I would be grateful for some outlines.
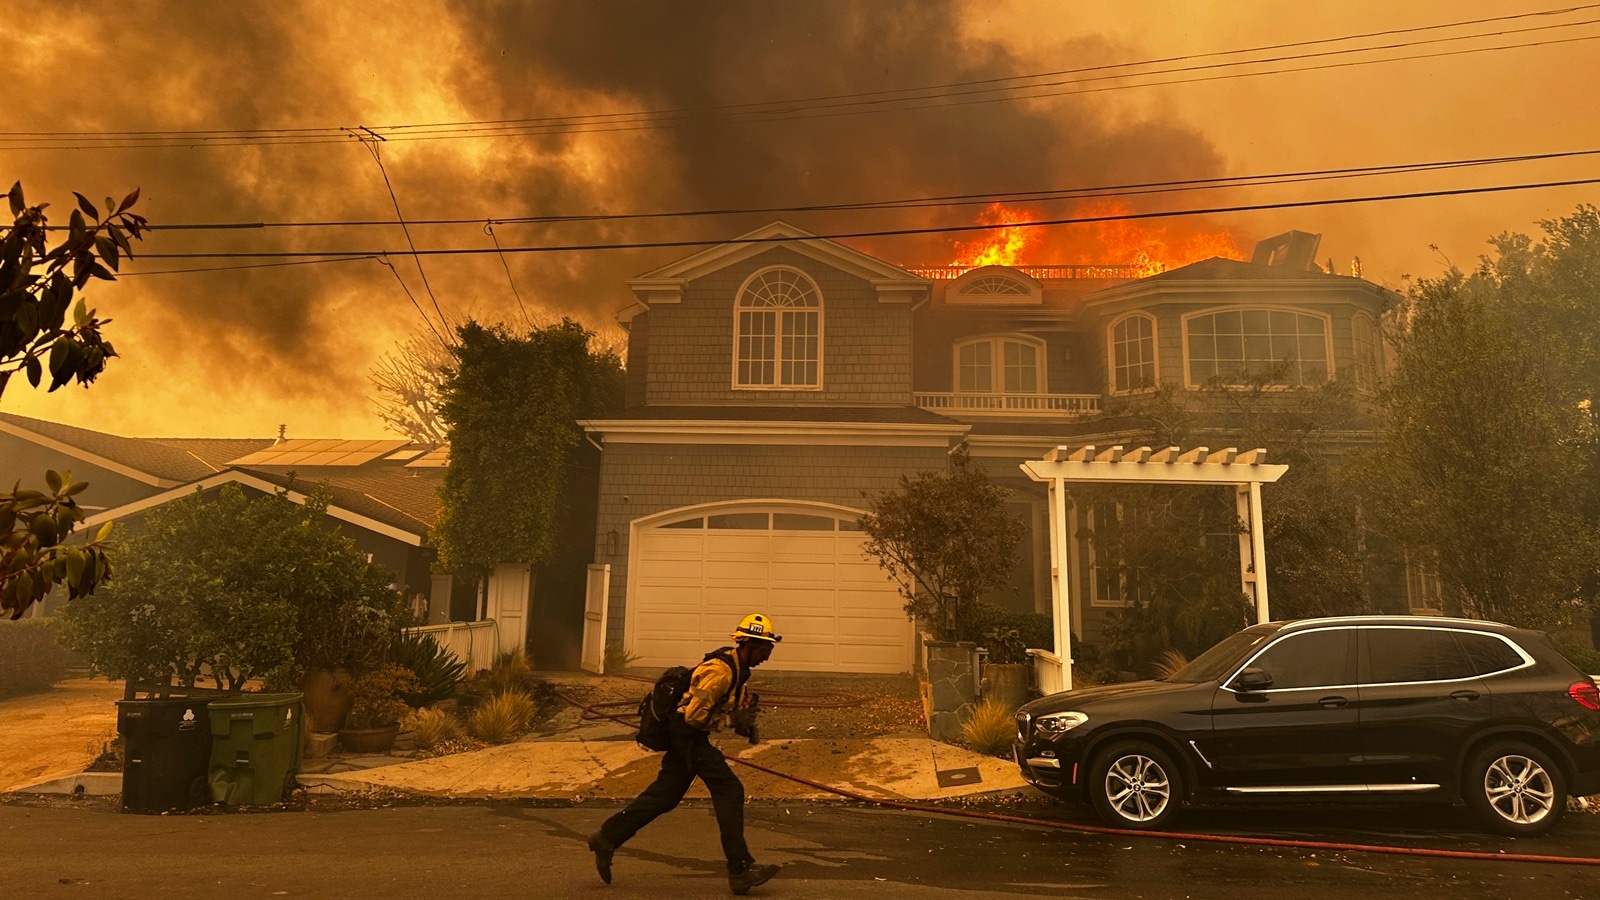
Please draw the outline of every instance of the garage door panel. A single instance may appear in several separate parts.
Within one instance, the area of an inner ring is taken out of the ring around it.
[[[771,615],[786,638],[766,668],[773,670],[897,673],[910,669],[911,627],[901,610],[903,602],[882,569],[861,557],[862,536],[858,532],[659,529],[639,530],[629,599],[631,648],[643,665],[661,666],[696,663],[707,650],[731,643],[729,633],[745,614],[759,611]]]

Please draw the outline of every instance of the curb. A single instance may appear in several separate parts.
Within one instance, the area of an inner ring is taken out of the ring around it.
[[[77,794],[97,796],[121,794],[122,788],[122,774],[115,772],[84,772],[73,775],[45,780],[14,789],[14,793],[47,794]]]

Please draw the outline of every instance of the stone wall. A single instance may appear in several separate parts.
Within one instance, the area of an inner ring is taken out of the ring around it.
[[[962,727],[977,701],[978,687],[978,653],[973,642],[932,641],[925,635],[922,640],[922,697],[930,736],[935,740],[951,742],[962,739]]]

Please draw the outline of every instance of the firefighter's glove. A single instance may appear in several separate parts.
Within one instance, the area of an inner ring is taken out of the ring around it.
[[[732,712],[730,718],[735,734],[748,738],[751,744],[759,743],[759,733],[757,723],[757,717],[761,711],[758,705],[757,698],[752,694],[747,705]]]

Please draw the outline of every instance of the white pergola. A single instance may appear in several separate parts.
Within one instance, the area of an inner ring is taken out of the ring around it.
[[[1260,490],[1261,484],[1275,482],[1288,470],[1287,465],[1266,465],[1264,448],[1241,452],[1234,448],[1212,451],[1203,446],[1185,451],[1173,446],[1156,451],[1147,446],[1125,451],[1121,444],[1102,449],[1090,445],[1076,448],[1059,446],[1047,452],[1043,459],[1023,462],[1020,467],[1032,480],[1047,484],[1048,496],[1051,588],[1054,618],[1055,653],[1032,649],[1041,689],[1046,694],[1072,689],[1071,629],[1072,600],[1068,513],[1073,505],[1066,488],[1068,482],[1128,483],[1184,485],[1231,485],[1235,488],[1236,510],[1247,530],[1239,535],[1241,591],[1254,599],[1258,622],[1270,621]]]

